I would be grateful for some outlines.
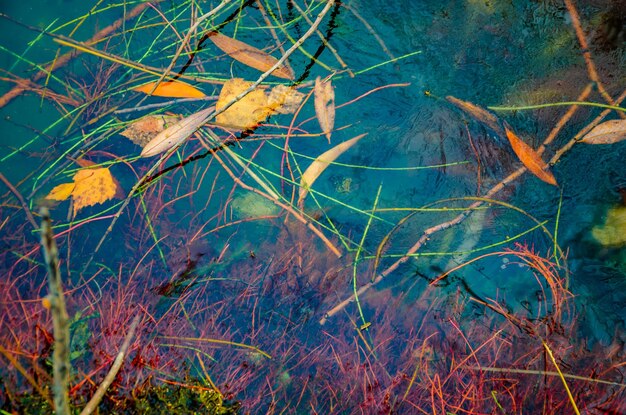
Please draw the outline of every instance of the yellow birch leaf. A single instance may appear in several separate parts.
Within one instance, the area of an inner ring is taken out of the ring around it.
[[[253,128],[266,119],[272,112],[268,104],[268,99],[265,93],[260,89],[255,89],[246,95],[223,112],[217,115],[215,121],[217,124],[228,128],[240,129],[244,130]],[[245,81],[240,78],[235,78],[227,81],[223,86],[216,104],[216,112],[222,108],[234,98],[250,87],[253,83]]]
[[[238,40],[229,37],[216,32],[212,32],[209,38],[217,47],[234,59],[248,66],[261,71],[266,72],[278,62],[276,58],[256,48]],[[284,66],[280,66],[272,72],[272,75],[285,79],[294,80],[294,75],[290,69]]]
[[[89,168],[80,170],[74,175],[74,179],[75,186],[72,192],[73,208],[74,217],[80,209],[102,203],[115,197],[118,190],[117,182],[111,174],[108,168]]]
[[[539,154],[523,141],[509,129],[505,127],[506,135],[515,153],[519,159],[530,172],[543,181],[552,185],[558,186],[555,178],[552,173],[548,170],[548,167]]]
[[[162,81],[154,91],[152,90],[157,82],[153,82],[134,88],[134,91],[142,92],[148,94],[152,91],[151,95],[156,96],[178,98],[201,98],[206,96],[203,92],[188,84],[180,81]]]
[[[331,133],[334,126],[335,116],[335,97],[334,90],[330,81],[322,82],[320,77],[318,76],[315,81],[314,94],[314,105],[317,118],[321,128],[330,143]]]
[[[301,176],[298,205],[302,206],[303,201],[307,194],[309,189],[325,169],[338,157],[350,148],[367,134],[362,134],[339,144],[317,157],[305,171]]]
[[[61,201],[65,200],[70,197],[75,187],[75,183],[67,183],[61,184],[53,188],[50,193],[44,198],[50,200]]]

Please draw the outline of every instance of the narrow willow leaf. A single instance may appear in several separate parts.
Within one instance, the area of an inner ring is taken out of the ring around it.
[[[188,84],[180,81],[164,81],[159,83],[158,87],[152,91],[156,83],[157,82],[152,82],[133,89],[134,91],[141,92],[155,96],[178,98],[201,98],[206,96],[203,92]]]
[[[362,134],[351,139],[341,143],[320,155],[316,158],[303,174],[300,181],[300,187],[298,204],[301,205],[301,204],[308,193],[308,190],[327,167],[338,157],[346,151],[367,134]]]
[[[314,105],[317,118],[321,128],[330,143],[331,133],[334,126],[335,118],[335,99],[334,90],[330,81],[322,82],[320,77],[318,76],[315,81],[314,94]]]
[[[486,125],[499,135],[504,137],[504,132],[500,125],[497,117],[493,114],[479,106],[470,102],[461,100],[452,96],[447,96],[445,99],[470,115],[478,121]]]
[[[212,32],[209,38],[217,47],[234,59],[248,66],[256,69],[265,72],[275,65],[278,61],[276,58],[256,48],[238,40],[229,37],[217,32]],[[271,74],[277,77],[293,80],[295,75],[287,67],[281,66],[274,70]]]
[[[552,173],[548,169],[548,167],[539,154],[518,137],[512,131],[505,127],[506,135],[515,153],[519,159],[530,172],[543,181],[552,185],[557,186],[556,180]]]
[[[205,123],[209,115],[214,111],[214,107],[210,107],[189,116],[172,125],[155,136],[144,148],[140,157],[149,157],[157,155],[181,144],[198,129],[201,125]]]
[[[588,144],[612,144],[626,139],[626,120],[621,119],[619,120],[610,120],[598,125],[585,135],[581,141]]]

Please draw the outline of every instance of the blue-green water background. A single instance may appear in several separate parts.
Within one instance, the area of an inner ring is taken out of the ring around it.
[[[441,99],[449,94],[482,105],[516,105],[573,100],[589,81],[579,47],[563,6],[547,2],[514,1],[355,1],[348,4],[360,13],[396,57],[418,52],[410,57],[372,69],[353,78],[342,74],[333,80],[338,105],[386,84],[407,83],[411,85],[383,89],[337,111],[336,127],[350,127],[333,133],[333,144],[365,132],[369,135],[338,160],[349,165],[384,167],[422,167],[450,163],[447,167],[395,171],[339,166],[331,166],[315,184],[315,190],[335,200],[319,197],[319,207],[342,233],[358,242],[367,226],[368,217],[350,208],[417,208],[447,198],[476,196],[476,157],[467,138],[471,137],[480,154],[483,171],[480,195],[519,166],[506,141]],[[558,241],[568,255],[570,289],[585,312],[581,333],[591,341],[608,339],[623,329],[626,312],[626,279],[623,248],[602,248],[589,236],[592,227],[602,222],[607,209],[620,203],[620,190],[626,188],[625,143],[608,146],[576,146],[552,169],[560,185],[556,189],[526,173],[496,197],[543,221],[552,233],[558,220]],[[43,136],[61,139],[55,151],[65,151],[77,136],[63,142],[64,124],[39,133],[58,120],[59,113],[40,97],[26,94],[2,109],[2,157],[36,137],[32,144],[0,163],[0,171],[27,196],[34,185],[32,171],[38,176],[44,166],[39,157],[50,145]],[[524,216],[507,209],[494,208],[433,239],[419,257],[397,270],[380,287],[405,295],[408,305],[427,284],[415,275],[435,276],[449,264],[450,258],[435,253],[455,251],[477,228],[481,233],[470,249],[486,246],[518,234],[534,226]],[[34,73],[31,62],[39,64],[52,60],[59,47],[46,36],[29,46],[38,33],[2,19],[0,67],[24,78]],[[390,60],[370,32],[353,14],[341,9],[330,41],[354,72]],[[522,272],[496,258],[465,269],[461,277],[479,296],[494,297],[497,289],[506,294],[511,304],[520,304],[535,296],[532,283],[520,281]],[[2,1],[2,12],[21,22],[41,28],[54,27],[85,14],[93,5],[77,1],[45,1],[22,3]],[[278,234],[277,227],[253,222],[209,240],[215,254],[229,244],[232,253],[256,250],[260,261],[270,260],[271,242]],[[550,108],[545,110],[498,113],[533,147],[539,146],[566,108]],[[614,97],[624,88],[624,46],[619,43],[597,51],[598,68]],[[394,236],[388,254],[404,254],[425,228],[452,217],[440,212],[419,214]],[[383,215],[369,227],[364,246],[370,254],[406,211]],[[99,58],[81,56],[55,75],[89,84]],[[194,206],[187,201],[174,204],[170,218],[192,216],[214,189],[206,179],[193,195]],[[601,110],[581,109],[548,149],[549,156]],[[87,19],[72,37],[83,40],[121,15],[117,7]],[[112,268],[127,255],[123,236],[125,216],[103,254]],[[291,141],[293,151],[315,157],[330,147],[324,138]],[[266,145],[254,162],[278,172],[282,151]],[[130,58],[138,59],[149,45],[152,31],[125,37],[131,47]],[[542,252],[550,252],[553,243],[538,230],[517,239]],[[108,224],[94,223],[85,236],[84,253],[77,249],[75,255],[87,257]],[[256,72],[221,60],[213,72],[255,79]],[[138,154],[138,147],[121,138],[103,147],[119,156]],[[582,7],[582,15],[598,26],[607,5],[599,2]],[[226,193],[210,203],[201,216],[208,220],[222,204],[230,184],[219,185]],[[137,178],[120,168],[116,176],[127,191]],[[339,281],[334,289],[342,299],[351,292],[351,281]],[[32,204],[63,179],[59,177],[28,200]],[[308,61],[296,54],[291,60],[297,74]],[[234,150],[247,158],[257,147],[244,144]],[[255,214],[234,203],[233,218]],[[242,40],[253,40],[256,32],[242,24]],[[329,74],[322,67],[314,66],[308,79]],[[313,105],[306,106],[299,118],[314,117]],[[327,50],[321,56],[322,61],[337,66]],[[332,301],[314,310],[316,320]],[[149,59],[145,62],[162,67],[168,62]],[[53,213],[61,219],[67,215],[61,206]],[[171,3],[160,5],[172,17]],[[312,131],[318,128],[313,120],[305,126]],[[246,193],[237,189],[234,198],[243,198]],[[281,124],[289,123],[289,117],[274,119]],[[146,168],[151,161],[140,161],[135,165]],[[6,82],[0,85],[4,92],[12,85]],[[513,246],[511,242],[491,250]],[[602,103],[597,93],[590,98]],[[138,100],[128,95],[132,106]],[[120,235],[118,251],[114,239]],[[206,48],[207,57],[216,51]],[[189,104],[188,112],[199,107]]]

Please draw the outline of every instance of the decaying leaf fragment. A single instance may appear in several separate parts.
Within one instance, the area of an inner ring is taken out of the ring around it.
[[[295,112],[302,102],[304,95],[292,88],[282,85],[278,85],[270,91],[269,96],[260,88],[255,89],[236,102],[223,112],[216,116],[216,123],[224,127],[243,130],[255,128],[269,116],[276,113],[287,114]],[[239,77],[227,81],[223,86],[216,104],[216,110],[219,111],[240,94],[247,90],[254,83],[245,81]]]
[[[283,85],[276,85],[270,92],[268,99],[268,105],[274,112],[282,114],[294,114],[300,106],[304,98],[304,94],[295,90],[294,88]]]
[[[143,148],[159,133],[175,123],[180,119],[178,116],[170,115],[148,115],[133,122],[123,131],[120,134]]]
[[[354,145],[367,134],[362,134],[339,144],[317,157],[305,171],[302,175],[300,182],[299,198],[298,205],[301,206],[304,199],[308,193],[309,189],[325,169],[338,157]]]
[[[626,244],[626,206],[619,206],[608,210],[606,217],[605,224],[596,226],[592,230],[592,235],[602,246],[618,247]]]
[[[135,91],[142,92],[148,94],[153,93],[150,95],[156,96],[178,98],[200,98],[205,97],[204,93],[196,88],[188,84],[181,81],[163,81],[152,91],[156,83],[156,82],[148,83],[133,89]]]
[[[266,72],[278,62],[276,58],[256,48],[238,40],[229,37],[217,32],[212,32],[209,38],[217,47],[234,59],[248,66],[261,71]],[[284,66],[280,66],[272,72],[272,75],[285,79],[294,80],[294,75],[290,69]]]
[[[320,77],[318,76],[315,81],[314,94],[314,105],[317,118],[321,128],[330,143],[331,133],[334,126],[335,118],[335,96],[333,87],[330,80],[326,82],[322,82]]]
[[[588,144],[613,144],[626,139],[626,120],[621,119],[619,120],[610,120],[598,125],[585,135],[581,141]]]
[[[60,201],[67,199],[71,196],[73,203],[73,217],[82,208],[102,203],[113,198],[118,194],[119,186],[116,179],[113,177],[108,168],[84,168],[77,171],[73,178],[73,182],[59,185],[54,188],[46,197],[46,199]]]
[[[515,134],[509,128],[505,127],[506,135],[515,153],[519,159],[530,172],[543,181],[552,185],[557,186],[556,180],[552,173],[548,169],[548,167],[539,154],[524,142]]]
[[[157,155],[181,144],[206,122],[210,114],[214,111],[214,107],[210,107],[193,114],[185,118],[170,126],[156,135],[143,149],[140,157],[149,157]]]

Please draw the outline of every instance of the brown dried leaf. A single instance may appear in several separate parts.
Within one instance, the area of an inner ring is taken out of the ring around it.
[[[585,135],[581,141],[588,144],[612,144],[626,139],[626,120],[622,119],[618,120],[613,120],[607,121],[598,125]]]
[[[548,166],[543,160],[538,153],[529,146],[513,133],[512,131],[505,127],[506,135],[516,155],[528,170],[541,180],[552,185],[557,186],[556,180],[552,173],[548,170]]]
[[[216,32],[212,32],[209,38],[217,47],[234,59],[248,66],[264,72],[268,71],[272,67],[279,61],[276,58],[256,48],[238,40],[229,37]],[[282,78],[292,80],[294,79],[294,75],[288,67],[280,66],[272,72],[272,75]]]
[[[293,88],[282,85],[276,85],[270,92],[268,99],[268,105],[274,112],[282,114],[293,114],[300,107],[305,95],[297,91]]]
[[[260,89],[255,89],[236,102],[223,112],[217,115],[215,122],[225,127],[244,130],[253,128],[266,119],[273,112],[268,105],[268,99],[264,92]],[[216,104],[216,110],[217,112],[237,96],[249,88],[254,83],[245,81],[240,78],[235,78],[227,81],[223,86]]]
[[[497,117],[493,114],[479,106],[469,102],[461,100],[452,96],[447,96],[446,99],[453,104],[470,115],[478,121],[486,125],[499,135],[503,136],[505,135],[500,125]]]
[[[327,167],[338,157],[354,145],[367,134],[362,134],[339,144],[317,157],[305,171],[302,175],[300,182],[299,198],[298,203],[300,206],[308,193],[308,190]]]
[[[330,80],[326,82],[322,82],[320,77],[318,76],[315,81],[314,96],[314,105],[317,119],[330,144],[331,132],[334,126],[335,116],[335,97],[333,88]]]
[[[133,122],[123,131],[120,134],[143,148],[159,133],[176,122],[180,119],[178,116],[168,115],[148,115]]]
[[[198,129],[201,125],[205,123],[210,114],[214,111],[214,107],[210,107],[193,114],[185,118],[170,126],[156,135],[144,148],[140,157],[149,157],[157,155],[181,144]]]

